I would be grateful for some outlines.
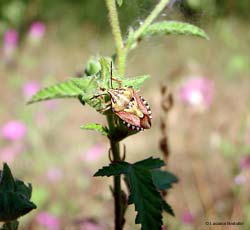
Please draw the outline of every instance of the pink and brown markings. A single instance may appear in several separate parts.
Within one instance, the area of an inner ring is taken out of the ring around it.
[[[149,129],[151,126],[152,113],[150,107],[145,99],[138,95],[132,87],[124,87],[126,88],[113,89],[109,89],[108,92],[110,96],[111,100],[112,108],[113,112],[119,117],[120,117],[124,124],[129,128],[133,130],[142,131],[145,129]]]

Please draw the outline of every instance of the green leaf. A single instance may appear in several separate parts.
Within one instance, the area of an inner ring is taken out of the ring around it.
[[[75,84],[73,79],[71,80],[53,85],[46,88],[42,89],[35,94],[28,102],[28,104],[29,104],[40,101],[52,99],[61,98],[78,97],[78,96],[83,94],[83,91]],[[85,79],[86,84],[88,83]]]
[[[81,103],[85,102],[96,110],[101,110],[106,107],[105,103],[107,101],[100,98],[102,97],[98,97],[96,96],[104,93],[102,92],[100,92],[100,88],[104,88],[107,86],[103,83],[105,82],[102,82],[100,74],[97,75],[88,77],[80,78],[75,78],[71,79],[76,86],[82,90],[81,93],[82,91],[81,95],[78,96],[78,100],[80,98]]]
[[[208,37],[204,31],[205,30],[203,30],[196,26],[188,23],[179,22],[175,21],[162,21],[160,22],[154,23],[147,27],[142,34],[140,38],[142,39],[142,38],[150,36],[161,35],[190,35],[199,37],[203,38],[208,39]]]
[[[78,98],[83,105],[86,103],[92,107],[99,112],[104,113],[107,105],[106,104],[110,99],[107,91],[111,85],[111,63],[112,59],[109,57],[91,57],[87,64],[85,71],[85,75],[80,78],[72,78],[67,81],[50,86],[46,88],[42,89],[32,97],[28,104],[40,101],[59,98]],[[135,90],[139,89],[142,85],[144,81],[148,78],[148,75],[139,76],[132,78],[120,78],[117,76],[115,68],[112,68],[114,75],[116,79],[122,82],[122,86],[131,86],[135,88]],[[113,86],[118,88],[119,84],[115,81],[113,81]],[[88,75],[94,72],[94,75],[88,76]]]
[[[0,183],[0,193],[1,191],[5,192],[10,191],[14,191],[15,189],[15,182],[10,169],[6,163],[4,163],[3,166],[3,171],[1,172]]]
[[[108,166],[103,167],[103,168],[98,170],[98,172],[93,175],[95,176],[110,176],[114,175],[127,174],[128,172],[129,166],[134,167],[138,167],[149,170],[157,168],[159,168],[165,165],[164,161],[158,158],[154,158],[150,157],[146,159],[145,160],[139,161],[133,164],[123,161],[122,162],[112,163]]]
[[[89,130],[93,130],[101,133],[102,135],[107,136],[108,136],[108,128],[101,125],[102,124],[91,123],[89,124],[88,124],[80,126],[81,129]]]
[[[152,170],[151,173],[154,183],[157,188],[157,189],[162,190],[168,189],[172,187],[172,184],[178,182],[178,178],[173,174],[167,171],[160,170],[156,169],[158,170]]]
[[[159,168],[165,165],[164,161],[158,158],[154,158],[150,157],[141,161],[139,161],[135,163],[134,162],[134,166],[137,166],[142,167],[146,169],[152,169]]]
[[[32,191],[32,186],[29,182],[27,186],[23,181],[19,180],[16,180],[15,183],[15,191],[20,194],[24,196],[25,197],[27,197],[25,198],[29,200],[31,199]]]
[[[0,222],[3,221],[7,222],[8,221],[12,221],[36,208],[36,205],[30,201],[31,196],[32,188],[30,184],[26,185],[22,181],[18,179],[14,180],[10,169],[6,163],[4,163],[3,170],[0,175]]]
[[[172,208],[166,201],[162,199],[162,207],[164,211],[173,216],[175,216],[174,212]]]
[[[116,0],[117,3],[119,7],[121,7],[123,3],[123,0]]]
[[[96,75],[99,71],[100,73],[101,67],[101,66],[98,58],[94,56],[93,56],[89,58],[86,64],[86,66],[84,70],[84,74],[87,76],[91,76]]]
[[[129,204],[134,203],[137,213],[136,220],[136,224],[141,224],[143,230],[160,230],[162,225],[162,212],[163,208],[162,201],[160,194],[154,184],[151,173],[151,169],[158,168],[164,165],[163,161],[157,158],[155,159],[151,157],[150,158],[131,164],[125,162],[121,162],[113,163],[108,166],[104,167],[94,174],[94,176],[109,176],[116,175],[125,174],[129,184],[130,189]]]
[[[14,220],[36,208],[36,205],[21,195],[21,194],[13,192],[0,192],[0,222],[3,221],[5,222]]]
[[[101,83],[103,88],[109,88],[111,84],[111,66],[112,58],[108,57],[101,57],[99,61],[101,66],[100,77]],[[114,75],[115,77],[116,75],[115,69],[112,65],[112,71]]]
[[[28,104],[40,101],[52,99],[65,98],[70,98],[74,97],[77,98],[81,97],[82,102],[89,99],[90,98],[98,92],[98,80],[96,76],[85,76],[87,77],[79,78],[71,78],[70,80],[60,83],[51,86],[46,88],[42,89],[35,94],[28,103]]]
[[[136,224],[141,224],[143,230],[160,230],[162,225],[162,200],[160,194],[157,190],[153,182],[150,170],[134,165],[132,165],[128,173],[128,179],[130,187],[130,193],[129,202],[134,203],[137,213],[136,220]]]
[[[93,75],[91,76],[87,76],[80,78],[70,78],[70,82],[72,82],[72,84],[78,88],[79,95],[87,96],[86,95],[86,94],[90,95],[97,90],[98,86],[99,77],[98,79],[97,75]]]
[[[131,86],[136,90],[140,89],[142,86],[145,80],[147,80],[149,77],[149,75],[143,75],[134,77],[126,78],[120,78],[121,82],[122,80],[122,85],[125,86]]]
[[[103,167],[103,168],[98,170],[94,175],[95,177],[100,176],[112,176],[116,175],[125,174],[128,172],[128,167],[129,169],[130,164],[126,162],[118,162],[116,163],[112,163],[108,166]]]
[[[9,229],[14,230],[18,230],[19,222],[16,220],[9,222],[4,224],[1,229],[2,230],[11,230]]]

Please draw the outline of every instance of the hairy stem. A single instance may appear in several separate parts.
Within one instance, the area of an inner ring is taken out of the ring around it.
[[[122,229],[123,221],[123,211],[122,213],[123,208],[122,199],[121,180],[121,176],[119,175],[115,176],[114,177],[114,192],[113,190],[114,196],[115,215],[115,230],[120,230]],[[113,155],[113,159],[115,162],[120,161],[119,143],[118,142],[114,142],[111,140],[110,142]]]
[[[109,18],[111,27],[115,42],[117,56],[118,72],[120,76],[123,76],[124,75],[126,59],[124,43],[123,43],[121,31],[120,27],[119,22],[116,5],[116,0],[106,0],[106,4],[108,9],[109,14]]]
[[[124,63],[126,63],[126,59],[131,46],[133,45],[135,41],[137,41],[146,28],[153,22],[160,13],[166,6],[169,2],[171,0],[161,0],[155,7],[151,13],[149,15],[144,21],[138,29],[134,32],[133,36],[128,42],[125,47],[124,56]]]
[[[127,44],[125,48],[122,38],[117,11],[116,4],[116,0],[105,0],[108,10],[110,23],[115,42],[117,56],[118,72],[119,75],[122,76],[124,75],[126,62],[127,54],[129,50],[129,44]],[[114,176],[114,190],[113,192],[115,205],[115,230],[121,230],[123,226],[124,221],[123,217],[124,213],[124,205],[122,199],[121,176]],[[148,16],[144,22],[135,33],[133,37],[133,41],[132,43],[138,39],[143,31],[146,29],[159,14],[167,4],[168,4],[169,0],[161,0],[156,6],[149,16]],[[112,152],[113,162],[117,162],[121,161],[119,142],[118,142],[111,138],[113,137],[116,131],[114,124],[114,115],[108,115],[107,118],[109,129],[111,150]]]
[[[122,196],[121,181],[121,177],[119,174],[118,176],[114,176],[114,186],[113,190],[114,202],[115,224],[115,230],[121,230],[123,226],[124,221],[123,218],[123,207]],[[112,160],[113,162],[117,162],[121,161],[120,151],[119,142],[113,140],[112,137],[115,132],[114,121],[114,115],[108,115],[107,117],[109,129],[110,131],[110,142],[112,154],[113,159]]]
[[[10,222],[6,222],[5,224],[6,230],[12,230],[11,223]]]
[[[117,57],[118,73],[121,77],[124,75],[126,59],[126,56],[124,44],[122,38],[117,11],[116,4],[116,0],[105,0],[108,9],[109,15],[110,24],[112,29],[112,33],[114,37],[116,49]],[[122,197],[121,180],[121,176],[114,176],[114,188],[113,192],[114,198],[115,226],[115,230],[122,230],[123,225],[124,221],[124,217]],[[113,160],[112,158],[112,162],[117,162],[121,161],[119,142],[115,141],[111,138],[113,137],[116,131],[114,124],[114,115],[108,115],[107,118],[110,134],[110,142]]]

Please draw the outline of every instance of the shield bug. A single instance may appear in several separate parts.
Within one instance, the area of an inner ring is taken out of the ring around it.
[[[112,62],[111,65],[111,88],[107,90],[110,97],[110,101],[107,106],[102,112],[111,109],[122,121],[128,128],[137,131],[141,131],[145,129],[149,129],[151,126],[152,113],[150,107],[148,103],[145,99],[138,95],[134,88],[130,86],[126,87],[121,87],[121,81],[112,77]],[[116,81],[120,84],[118,88],[113,88],[112,80]]]
[[[113,111],[123,122],[127,127],[134,130],[141,131],[145,129],[149,129],[151,126],[152,113],[148,104],[145,99],[138,95],[132,87],[124,87],[126,88],[110,89],[108,90],[111,100],[111,107]]]

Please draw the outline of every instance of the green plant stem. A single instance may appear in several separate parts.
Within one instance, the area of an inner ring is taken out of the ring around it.
[[[121,176],[119,175],[115,176],[114,177],[114,186],[113,190],[114,202],[115,224],[115,230],[121,230],[123,226],[124,221],[123,220],[123,206],[122,197],[121,180]],[[112,158],[113,156],[112,162],[117,162],[121,161],[120,151],[119,142],[113,140],[112,137],[113,136],[115,132],[114,121],[114,115],[108,115],[107,118],[109,128],[110,132],[110,143],[112,154]]]
[[[129,40],[124,49],[124,55],[123,60],[124,58],[124,63],[126,63],[127,56],[130,49],[130,47],[133,43],[137,41],[143,32],[156,18],[160,13],[166,6],[169,2],[169,0],[161,0],[155,7],[151,13],[149,15],[144,21],[140,27],[134,32],[133,37]]]
[[[135,31],[133,38],[134,41],[138,39],[143,32],[156,18],[160,13],[166,6],[169,2],[169,0],[161,0],[155,7],[151,13],[149,15],[138,29],[138,30]]]
[[[112,29],[112,33],[114,37],[116,48],[117,57],[118,73],[121,76],[125,75],[124,74],[126,60],[125,57],[126,57],[124,44],[122,38],[121,30],[120,27],[119,22],[116,5],[116,0],[106,0],[106,4],[108,9],[109,15],[110,24]]]
[[[122,77],[124,74],[126,60],[126,56],[124,44],[122,38],[117,11],[116,4],[116,0],[106,0],[106,4],[108,9],[109,15],[110,24],[112,29],[112,33],[114,37],[116,48],[117,57],[118,73]],[[114,198],[115,226],[115,230],[121,230],[123,225],[123,205],[122,200],[121,179],[121,175],[117,176],[114,176],[114,188],[113,192]],[[107,118],[110,134],[110,142],[113,159],[112,160],[113,162],[117,162],[121,161],[120,153],[119,142],[113,140],[112,137],[115,133],[114,120],[114,115],[108,115]]]
[[[116,4],[116,0],[105,0],[108,9],[109,15],[110,24],[112,29],[112,33],[114,37],[116,49],[117,57],[118,73],[120,76],[124,76],[127,55],[129,50],[129,44],[127,44],[125,48],[122,38],[117,11]],[[123,224],[124,223],[123,218],[124,213],[122,197],[121,182],[121,176],[114,176],[114,189],[113,191],[115,207],[115,230],[122,230]],[[161,0],[156,6],[149,16],[148,16],[144,22],[134,34],[133,38],[132,43],[138,39],[142,33],[152,22],[159,14],[169,2],[169,0]],[[114,124],[114,115],[107,115],[107,119],[109,128],[111,150],[112,152],[113,162],[117,162],[121,161],[119,144],[120,143],[111,138],[115,135],[116,130]]]
[[[114,0],[106,0],[106,4],[108,9],[110,22],[115,42],[116,48],[117,57],[118,71],[119,76],[123,76],[125,72],[126,61],[130,46],[132,44],[140,37],[143,32],[155,19],[166,6],[169,2],[169,0],[162,0],[156,5],[154,9],[139,28],[134,33],[133,38],[125,47],[123,42],[119,22],[116,5],[116,1]]]
[[[6,230],[13,230],[12,227],[12,223],[10,222],[6,222],[5,225],[4,225]]]

